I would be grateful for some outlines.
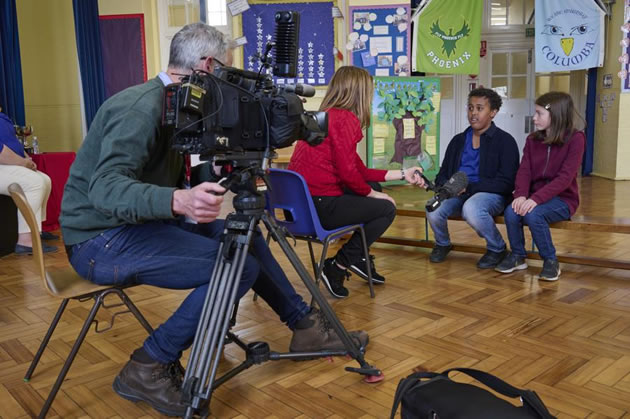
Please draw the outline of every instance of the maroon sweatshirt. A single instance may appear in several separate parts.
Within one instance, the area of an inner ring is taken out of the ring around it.
[[[516,176],[514,198],[523,197],[532,199],[538,204],[542,204],[557,196],[569,205],[571,216],[575,213],[579,204],[579,197],[577,181],[577,174],[582,162],[585,145],[585,134],[581,131],[575,131],[563,145],[548,145],[534,138],[534,133],[528,136],[523,152],[523,156]]]

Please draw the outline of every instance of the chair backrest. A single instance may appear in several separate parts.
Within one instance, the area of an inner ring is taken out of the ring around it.
[[[33,256],[35,261],[38,272],[43,281],[46,288],[51,294],[55,294],[49,283],[45,268],[42,245],[40,235],[39,226],[35,215],[25,196],[20,184],[14,183],[8,186],[9,193],[28,225],[30,229],[32,241]]]
[[[302,176],[298,173],[293,171],[281,169],[270,169],[270,180],[271,188],[266,193],[267,208],[271,216],[275,219],[277,224],[284,227],[295,236],[308,236],[317,237],[320,241],[324,241],[328,232],[322,227],[306,182]],[[275,210],[283,210],[291,214],[291,220],[278,218]]]

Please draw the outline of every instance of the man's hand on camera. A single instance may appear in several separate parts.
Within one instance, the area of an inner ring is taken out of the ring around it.
[[[175,191],[173,195],[172,208],[174,214],[184,215],[200,223],[208,223],[214,221],[219,215],[223,199],[223,195],[227,190],[216,183],[204,182],[190,189],[180,189]]]

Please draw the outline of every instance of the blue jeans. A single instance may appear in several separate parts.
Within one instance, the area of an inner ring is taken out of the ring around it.
[[[511,207],[506,208],[504,216],[509,240],[512,253],[516,256],[522,258],[526,257],[526,252],[524,242],[524,225],[528,225],[531,232],[534,243],[538,249],[540,255],[543,260],[551,259],[556,260],[556,251],[553,245],[549,225],[551,223],[570,219],[570,211],[568,205],[558,197],[554,197],[548,202],[538,205],[529,213],[524,216],[517,215]]]
[[[143,346],[153,359],[162,363],[167,363],[177,360],[183,351],[192,344],[208,289],[208,285],[220,244],[220,237],[223,232],[224,219],[207,224],[192,224],[181,221],[156,221],[143,224],[122,226],[105,231],[94,238],[73,246],[70,261],[75,270],[83,277],[95,283],[105,285],[142,284],[171,289],[193,289],[176,311],[148,337]],[[272,308],[287,325],[291,328],[309,312],[309,307],[296,292],[270,251],[259,231],[253,238],[238,287],[237,298],[241,297],[252,287]]]
[[[467,223],[473,228],[478,235],[486,240],[487,244],[487,249],[494,252],[501,252],[506,249],[506,245],[502,237],[495,224],[493,217],[502,214],[504,210],[506,202],[504,197],[498,194],[483,192],[478,192],[469,197],[456,197],[445,200],[441,204],[434,212],[427,212],[427,218],[434,233],[436,245],[442,246],[446,246],[450,245],[450,238],[448,230],[448,216],[462,216]]]

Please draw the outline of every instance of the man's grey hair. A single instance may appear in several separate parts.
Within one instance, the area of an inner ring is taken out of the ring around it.
[[[168,67],[172,68],[185,69],[193,69],[197,67],[202,57],[213,57],[223,62],[226,61],[228,50],[232,48],[232,43],[229,37],[213,27],[202,23],[193,23],[185,26],[175,34],[171,42]]]

